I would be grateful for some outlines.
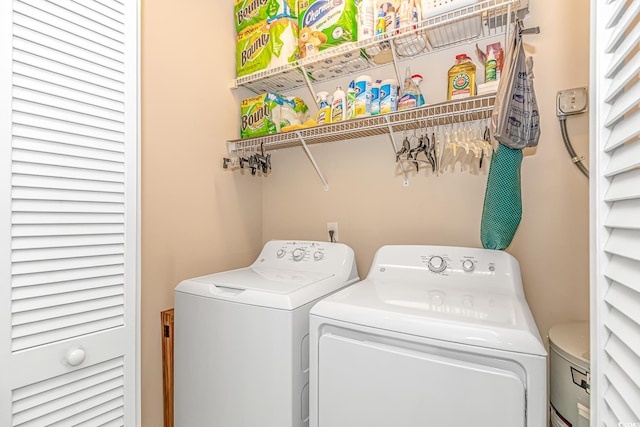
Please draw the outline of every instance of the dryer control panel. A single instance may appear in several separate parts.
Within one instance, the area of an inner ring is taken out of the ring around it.
[[[445,287],[454,287],[461,284],[481,287],[486,290],[522,292],[522,286],[519,265],[516,259],[509,254],[501,251],[474,248],[439,246],[400,245],[396,246],[384,246],[377,253],[368,277],[379,278],[392,281],[395,275],[403,279],[408,277],[417,280],[427,280],[430,284]]]

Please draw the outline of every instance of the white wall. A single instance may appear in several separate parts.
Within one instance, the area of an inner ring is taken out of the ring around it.
[[[219,16],[232,16],[232,4],[222,13],[217,2],[202,0],[189,0],[178,3],[167,0],[143,1],[142,26],[142,422],[145,427],[163,426],[160,311],[173,307],[173,289],[183,279],[241,266],[252,262],[261,248],[262,224],[261,186],[259,180],[249,180],[222,169],[222,158],[226,153],[225,139],[236,137],[238,117],[234,99],[227,83],[235,77],[234,45],[228,41],[235,37],[233,21]]]

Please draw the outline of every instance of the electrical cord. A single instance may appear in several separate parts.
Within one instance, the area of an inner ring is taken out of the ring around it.
[[[559,115],[559,121],[564,144],[570,156],[572,161],[585,176],[589,179],[589,172],[582,162],[583,159],[577,155],[570,141],[566,125],[566,115]]]

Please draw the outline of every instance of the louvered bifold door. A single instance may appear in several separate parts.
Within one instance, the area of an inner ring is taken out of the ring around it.
[[[593,154],[591,192],[592,202],[592,425],[613,427],[626,426],[640,426],[640,80],[640,0],[593,0],[592,5],[592,74],[591,133]]]
[[[0,7],[0,128],[2,144],[0,154],[0,327],[2,375],[0,383],[0,426],[136,426],[137,232],[138,71],[138,1],[118,0],[2,0]]]

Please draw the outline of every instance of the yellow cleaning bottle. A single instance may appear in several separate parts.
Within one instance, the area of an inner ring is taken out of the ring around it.
[[[456,55],[456,64],[448,71],[448,100],[453,100],[476,96],[476,83],[475,79],[476,75],[476,68],[471,59],[465,54]]]

